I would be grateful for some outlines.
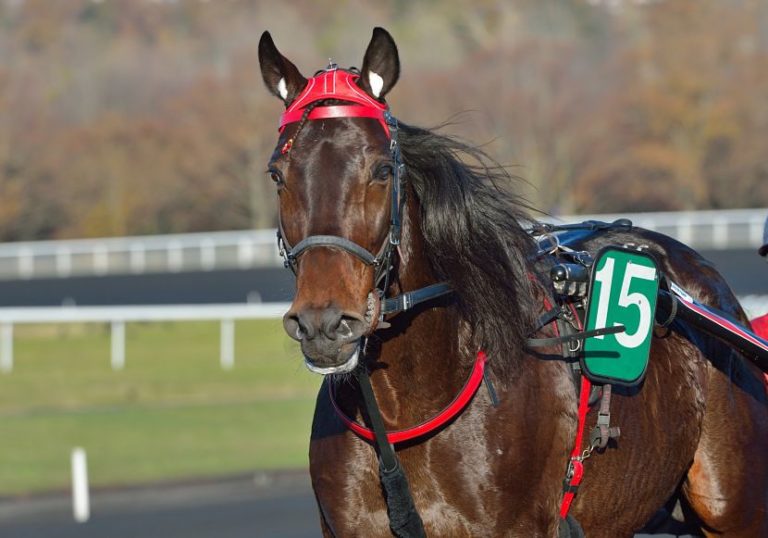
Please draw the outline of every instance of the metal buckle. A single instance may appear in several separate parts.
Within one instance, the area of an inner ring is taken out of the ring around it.
[[[552,233],[548,232],[540,237],[537,241],[537,245],[541,253],[551,254],[555,254],[560,248],[560,242],[558,237]]]

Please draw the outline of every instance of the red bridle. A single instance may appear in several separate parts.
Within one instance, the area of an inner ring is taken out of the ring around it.
[[[376,100],[363,91],[356,83],[360,76],[356,73],[332,67],[309,79],[305,88],[290,105],[282,115],[280,121],[280,132],[288,124],[299,121],[302,117],[307,106],[314,102],[329,99],[348,101],[355,104],[347,105],[336,105],[315,107],[308,116],[308,120],[339,118],[361,117],[377,119],[389,138],[391,138],[389,127],[386,122],[385,113],[388,108],[387,104]]]

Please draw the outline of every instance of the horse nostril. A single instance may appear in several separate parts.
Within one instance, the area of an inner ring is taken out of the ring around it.
[[[335,340],[338,336],[342,336],[339,332],[342,327],[342,315],[339,309],[333,308],[328,308],[323,311],[321,319],[322,327],[322,331],[325,336],[331,340]]]
[[[353,340],[359,338],[365,331],[365,322],[360,317],[347,315],[342,315],[341,320],[337,329],[337,336],[346,340]]]
[[[366,326],[362,316],[346,312],[342,313],[340,309],[333,307],[322,309],[314,309],[310,308],[295,312],[289,312],[283,317],[283,322],[286,333],[292,338],[300,342],[312,340],[319,336],[332,341],[340,340],[344,343],[359,338],[365,331]]]
[[[284,316],[283,320],[284,328],[287,334],[292,338],[299,341],[306,339],[314,339],[315,331],[311,324],[300,314],[290,313]]]
[[[337,340],[350,341],[358,338],[364,333],[364,323],[360,316],[350,315],[335,308],[329,308],[323,313],[322,320],[322,332],[329,340]]]

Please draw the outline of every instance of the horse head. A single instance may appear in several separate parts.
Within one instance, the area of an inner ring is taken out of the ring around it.
[[[387,105],[384,99],[399,77],[399,59],[394,41],[384,29],[376,28],[366,51],[360,71],[340,69],[332,64],[308,79],[277,49],[269,33],[264,31],[259,44],[259,59],[263,78],[270,92],[282,100],[287,109],[282,117],[278,142],[267,168],[277,191],[279,203],[279,235],[286,261],[296,274],[297,292],[291,307],[284,317],[284,327],[290,337],[300,342],[307,366],[318,373],[341,373],[351,371],[357,364],[362,337],[374,329],[378,319],[378,285],[386,278],[391,254],[397,242],[396,215],[401,206],[393,142]]]

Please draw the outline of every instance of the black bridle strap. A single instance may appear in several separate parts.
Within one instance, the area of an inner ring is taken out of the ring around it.
[[[447,282],[440,282],[390,298],[384,299],[381,311],[382,315],[396,313],[408,310],[418,304],[452,293],[453,291],[452,287]]]
[[[605,327],[588,331],[578,332],[565,336],[546,338],[527,338],[526,343],[527,347],[532,348],[548,347],[561,344],[574,344],[579,343],[588,338],[599,336],[626,332],[626,327],[622,325],[617,325],[612,327]]]
[[[380,261],[376,256],[361,246],[349,240],[339,236],[323,235],[315,235],[304,238],[286,253],[295,260],[303,252],[311,248],[322,246],[335,248],[343,250],[355,256],[367,265],[377,265]]]
[[[426,536],[422,520],[415,507],[406,475],[403,471],[393,447],[389,442],[381,413],[372,389],[367,369],[363,366],[355,370],[355,375],[362,393],[363,402],[375,436],[375,442],[380,461],[380,480],[384,490],[391,531],[399,538],[422,538]]]

